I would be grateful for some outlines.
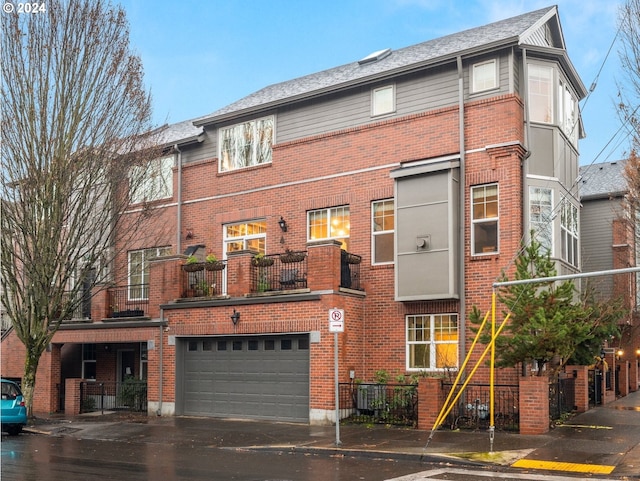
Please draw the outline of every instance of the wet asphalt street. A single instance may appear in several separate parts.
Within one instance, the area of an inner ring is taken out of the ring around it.
[[[425,464],[404,460],[386,460],[280,452],[257,452],[235,448],[195,445],[190,446],[160,443],[141,443],[134,441],[117,441],[23,434],[16,437],[2,436],[1,451],[1,480],[24,481],[34,481],[141,480],[167,481],[180,480],[200,481],[223,480],[256,481],[352,481],[357,480],[382,481],[406,474],[422,471],[426,468]]]

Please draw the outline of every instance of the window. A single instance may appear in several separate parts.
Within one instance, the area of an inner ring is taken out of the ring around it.
[[[381,87],[372,90],[372,116],[376,116],[391,113],[395,111],[395,90],[393,84],[388,86]]]
[[[394,230],[395,226],[394,205],[394,200],[386,200],[382,201],[377,201],[372,203],[372,264],[393,262],[394,258]]]
[[[553,68],[530,63],[529,68],[529,79],[528,83],[529,91],[529,113],[531,121],[549,123],[553,123]]]
[[[171,254],[171,247],[153,247],[155,248],[142,249],[128,252],[128,299],[133,300],[148,299],[149,269],[149,261],[155,258]]]
[[[266,221],[254,221],[224,225],[224,231],[225,253],[249,249],[261,253],[265,253],[266,237]]]
[[[219,171],[224,172],[262,164],[270,163],[272,158],[272,148],[274,128],[274,116],[244,122],[228,127],[220,129],[219,136],[220,154]]]
[[[143,167],[138,166],[132,168],[129,183],[131,202],[134,203],[148,202],[173,197],[173,174],[174,156],[168,156],[150,161],[147,166]]]
[[[472,187],[471,192],[472,210],[471,214],[472,224],[472,255],[485,254],[492,254],[498,252],[498,184],[491,184],[482,186]]]
[[[327,239],[333,239],[341,241],[343,249],[348,250],[348,241],[350,233],[350,215],[348,206],[337,207],[311,211],[308,212],[308,241]]]
[[[148,342],[140,342],[140,378],[144,380],[148,379]]]
[[[561,205],[561,245],[562,259],[573,266],[578,267],[578,208],[567,199],[563,198]]]
[[[472,70],[472,93],[493,89],[498,87],[497,72],[497,61],[495,59],[488,61],[473,65]]]
[[[552,254],[553,238],[552,205],[553,207],[552,194],[552,190],[548,188],[532,187],[530,189],[530,230],[534,230],[537,241]]]
[[[438,315],[413,315],[407,316],[407,370],[434,370],[458,367],[458,318],[456,314],[440,314]]]
[[[82,379],[96,379],[96,344],[82,344]]]
[[[576,98],[571,91],[568,84],[561,82],[559,92],[563,92],[558,101],[558,104],[562,106],[559,120],[560,126],[572,143],[576,146],[578,139],[578,129],[579,131],[577,112],[577,102]]]

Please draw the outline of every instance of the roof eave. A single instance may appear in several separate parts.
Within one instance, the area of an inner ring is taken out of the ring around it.
[[[490,43],[444,56],[415,63],[349,81],[277,100],[242,109],[236,110],[219,115],[205,117],[194,120],[193,125],[198,126],[207,126],[236,118],[274,109],[280,106],[316,98],[326,94],[343,91],[356,86],[370,83],[388,78],[411,73],[426,68],[432,68],[456,61],[459,56],[463,58],[494,50],[507,48],[518,45],[519,37],[515,36],[510,38]]]

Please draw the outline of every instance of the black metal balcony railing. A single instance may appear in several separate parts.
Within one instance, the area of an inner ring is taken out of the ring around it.
[[[147,313],[149,300],[148,302],[149,284],[138,284],[119,287],[108,288],[108,294],[109,310],[108,317],[112,318],[125,317],[144,317]]]
[[[307,287],[307,253],[303,251],[265,256],[260,258],[253,258],[251,262],[252,267],[251,274],[251,291],[259,293],[270,291],[276,291],[296,289],[302,289]]]
[[[65,292],[64,297],[65,295],[64,302],[72,302],[75,304],[75,308],[72,313],[68,314],[64,320],[85,319],[91,319],[91,293],[87,290],[74,292],[70,291]]]
[[[356,290],[362,290],[360,280],[360,272],[361,256],[342,250],[341,253],[341,278],[340,287],[348,288]]]
[[[182,298],[205,297],[210,297],[222,295],[226,293],[224,274],[226,266],[226,261],[218,261],[215,265],[204,263],[191,264],[183,266],[182,279]]]

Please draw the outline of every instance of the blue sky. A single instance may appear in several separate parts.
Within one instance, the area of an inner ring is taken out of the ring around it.
[[[131,45],[143,60],[146,82],[152,93],[154,105],[154,124],[179,122],[208,114],[265,86],[355,61],[374,51],[386,48],[396,49],[552,5],[554,1],[524,0],[321,0],[112,0],[125,8],[131,25]],[[618,160],[623,157],[629,145],[615,111],[616,79],[623,78],[618,66],[618,41],[606,58],[617,31],[617,15],[621,0],[556,0],[569,55],[587,89],[598,79],[597,86],[586,101],[581,102],[587,138],[580,141],[581,164]]]

